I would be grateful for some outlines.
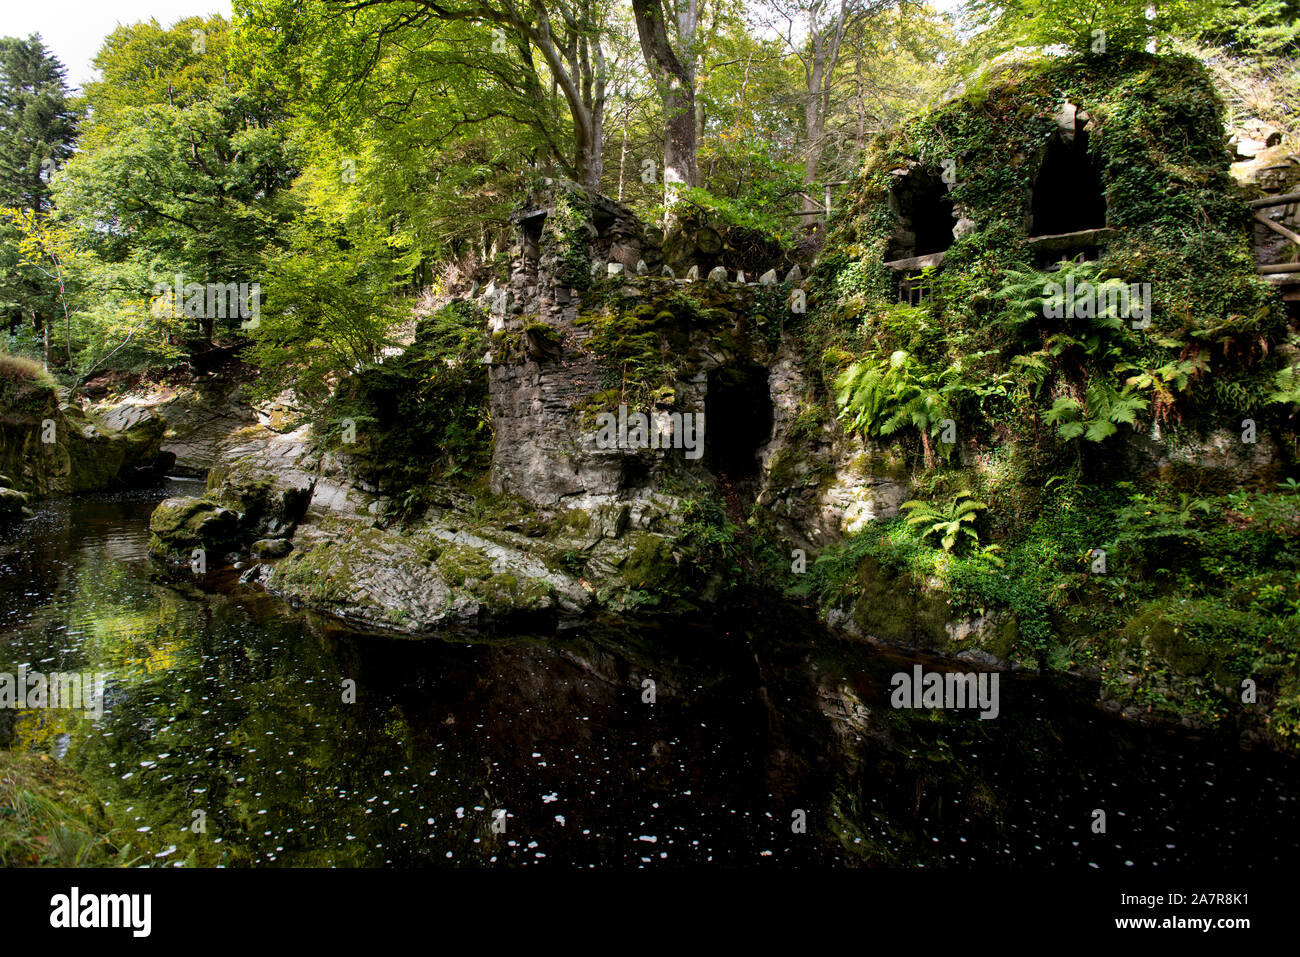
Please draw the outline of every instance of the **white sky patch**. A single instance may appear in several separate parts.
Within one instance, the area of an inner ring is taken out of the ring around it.
[[[0,36],[24,37],[39,32],[47,48],[66,66],[69,86],[79,88],[96,77],[92,62],[105,38],[117,26],[156,19],[163,28],[187,16],[207,16],[217,12],[229,19],[232,13],[230,0],[37,0],[5,0],[0,5]]]

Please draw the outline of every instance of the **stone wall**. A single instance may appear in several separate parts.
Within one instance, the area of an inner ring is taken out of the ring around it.
[[[797,267],[779,281],[774,268],[760,276],[718,266],[703,276],[698,266],[676,272],[663,265],[658,240],[625,208],[570,186],[524,211],[518,218],[520,236],[508,286],[483,290],[479,299],[492,314],[493,347],[490,356],[490,400],[495,436],[491,476],[493,490],[514,494],[542,508],[585,506],[616,500],[649,497],[665,475],[706,482],[718,478],[706,457],[688,458],[682,449],[598,448],[595,415],[603,410],[615,415],[619,403],[610,398],[611,368],[590,348],[592,311],[607,309],[620,316],[641,316],[676,369],[670,396],[652,408],[629,408],[629,412],[700,414],[708,407],[710,374],[721,369],[780,369],[768,378],[774,417],[774,432],[754,449],[765,476],[799,396],[808,387],[788,345],[758,341],[754,315],[760,291],[789,298],[803,281]],[[569,211],[579,204],[586,209],[585,274],[575,275],[571,220],[554,215],[557,198]],[[705,419],[705,443],[726,441],[718,430],[735,429],[744,423]],[[700,311],[683,309],[679,294],[687,295]]]

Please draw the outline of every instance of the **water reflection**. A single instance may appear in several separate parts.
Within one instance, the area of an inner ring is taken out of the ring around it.
[[[532,865],[843,864],[919,866],[1061,863],[1080,867],[1283,860],[1300,848],[1294,802],[1300,790],[1296,761],[1119,724],[1092,709],[1086,687],[1003,675],[1001,717],[889,709],[889,677],[912,661],[830,639],[793,613],[731,614],[724,623],[674,622],[634,629],[602,622],[560,636],[500,636],[484,641],[413,642],[343,635],[286,615],[280,603],[224,579],[207,589],[162,580],[146,558],[147,516],[159,497],[138,493],[47,504],[34,522],[0,532],[0,670],[106,671],[106,713],[97,721],[77,711],[0,711],[0,745],[51,752],[87,777],[153,863],[316,865]],[[1092,811],[1106,810],[1107,834],[1091,833]]]

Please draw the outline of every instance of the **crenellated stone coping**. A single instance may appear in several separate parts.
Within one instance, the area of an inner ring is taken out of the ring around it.
[[[684,284],[700,281],[698,265],[690,266],[684,277],[679,278],[671,267],[664,265],[659,276],[651,276],[649,268],[644,260],[639,260],[634,272],[628,271],[623,263],[593,261],[590,271],[592,276],[620,276],[626,279],[637,278],[655,278],[668,279]],[[728,269],[719,265],[710,271],[705,281],[718,284],[774,286],[780,284],[790,284],[801,285],[804,278],[801,268],[796,264],[787,273],[783,280],[779,279],[775,268],[769,269],[754,280],[748,279],[743,270],[736,270],[736,278],[730,281]]]

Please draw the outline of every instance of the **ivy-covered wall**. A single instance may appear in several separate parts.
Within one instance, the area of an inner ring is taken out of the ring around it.
[[[874,144],[831,235],[818,277],[830,366],[841,378],[851,423],[875,435],[899,431],[891,417],[907,408],[909,421],[923,404],[922,431],[935,440],[941,419],[951,418],[967,440],[1011,435],[1045,449],[1044,433],[1102,443],[1126,426],[1148,430],[1190,426],[1199,432],[1235,427],[1246,416],[1273,427],[1286,417],[1271,401],[1284,360],[1287,329],[1282,304],[1256,272],[1244,203],[1230,177],[1222,107],[1202,67],[1191,59],[1138,55],[1019,64],[1004,71],[994,83],[912,121]],[[1037,271],[1029,231],[1031,197],[1043,159],[1066,101],[1087,117],[1088,150],[1102,177],[1110,229],[1099,261]],[[948,195],[966,224],[938,267],[921,276],[927,298],[921,308],[896,303],[895,274],[883,264],[900,221],[888,198],[900,172],[913,167],[954,180]],[[1151,315],[1146,329],[1115,313],[1050,319],[1051,282],[1149,286]]]
[[[900,513],[822,552],[812,574],[826,617],[852,630],[950,653],[976,649],[1035,668],[1078,671],[1099,679],[1105,701],[1134,715],[1233,728],[1248,736],[1294,741],[1300,736],[1300,483],[1296,482],[1297,335],[1277,294],[1256,272],[1245,199],[1231,177],[1221,102],[1201,65],[1180,57],[1136,55],[1028,61],[1009,66],[984,85],[876,140],[847,196],[813,280],[814,297],[801,339],[810,360],[820,364],[827,403],[847,431],[904,453],[913,496]],[[1105,196],[1105,229],[1070,245],[1031,237],[1034,188],[1051,140],[1082,130]],[[895,185],[915,172],[949,184],[956,238],[943,255],[890,270],[908,233]],[[920,294],[900,303],[897,280],[911,274]],[[1121,288],[1140,304],[1149,290],[1149,311],[1123,306]]]

